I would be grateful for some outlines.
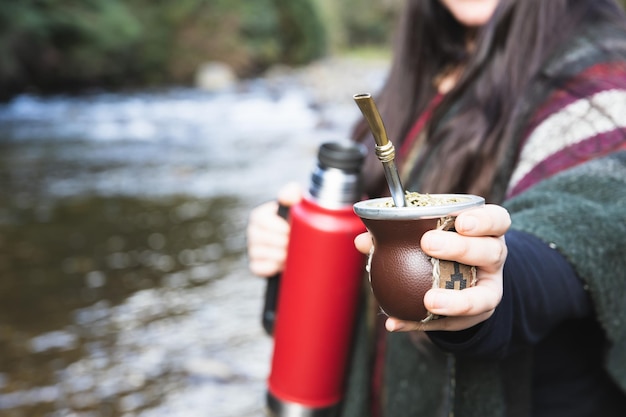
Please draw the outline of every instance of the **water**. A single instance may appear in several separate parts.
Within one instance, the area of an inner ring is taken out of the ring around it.
[[[259,318],[265,283],[247,272],[244,231],[250,208],[273,197],[288,179],[306,183],[320,142],[345,139],[358,111],[351,101],[351,94],[361,90],[346,91],[339,101],[322,95],[306,78],[285,77],[246,83],[234,90],[217,94],[188,89],[114,94],[103,92],[77,97],[40,97],[24,95],[0,106],[0,385],[0,416],[88,417],[103,416],[120,417],[249,417],[263,416],[265,385],[271,354],[271,339],[263,333]],[[338,85],[352,89],[357,78],[369,89],[383,72],[379,66],[366,76],[351,77],[352,84],[338,80],[325,86],[335,94]]]

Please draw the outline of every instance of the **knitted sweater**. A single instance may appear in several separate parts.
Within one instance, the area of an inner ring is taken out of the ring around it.
[[[626,257],[621,253],[626,245],[626,77],[626,34],[606,28],[595,28],[576,39],[546,67],[543,80],[562,80],[558,88],[537,80],[526,98],[529,116],[520,122],[517,141],[522,150],[519,159],[506,164],[499,186],[506,190],[505,206],[512,215],[513,228],[536,236],[562,253],[588,288],[597,317],[606,335],[606,370],[626,393],[626,272]],[[384,417],[473,416],[528,416],[531,377],[528,372],[532,351],[523,351],[517,356],[499,360],[460,358],[442,352],[428,343],[413,343],[411,334],[387,334],[384,385],[382,399]],[[347,416],[370,416],[371,359],[374,349],[372,332],[364,319],[361,324],[343,414]],[[419,189],[419,184],[407,184],[410,189]]]

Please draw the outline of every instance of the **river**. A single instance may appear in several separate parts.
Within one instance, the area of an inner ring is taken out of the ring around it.
[[[380,85],[385,65],[341,64],[313,66],[307,73],[287,73],[240,83],[235,89],[214,93],[188,88],[119,93],[97,92],[75,96],[22,95],[0,106],[0,415],[10,417],[263,417],[265,386],[273,346],[259,323],[264,283],[246,270],[245,228],[250,208],[273,197],[280,186],[290,179],[306,184],[320,143],[331,140],[345,140],[358,111],[351,98],[354,93],[375,91]]]

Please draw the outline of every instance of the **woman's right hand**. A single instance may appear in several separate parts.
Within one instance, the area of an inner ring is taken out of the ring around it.
[[[302,198],[302,190],[299,184],[289,183],[278,192],[278,201],[274,201],[263,204],[253,209],[250,214],[247,230],[247,247],[249,268],[253,274],[264,277],[270,277],[282,271],[285,263],[290,230],[289,223],[278,215],[278,204],[289,207],[299,202]]]

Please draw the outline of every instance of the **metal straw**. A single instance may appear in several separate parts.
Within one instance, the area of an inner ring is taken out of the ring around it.
[[[392,143],[388,138],[382,119],[371,94],[367,93],[355,94],[353,97],[360,110],[368,123],[376,143],[375,151],[378,158],[383,164],[385,176],[391,193],[392,198],[396,207],[406,207],[405,194],[396,165],[394,161],[395,157],[395,149]]]

